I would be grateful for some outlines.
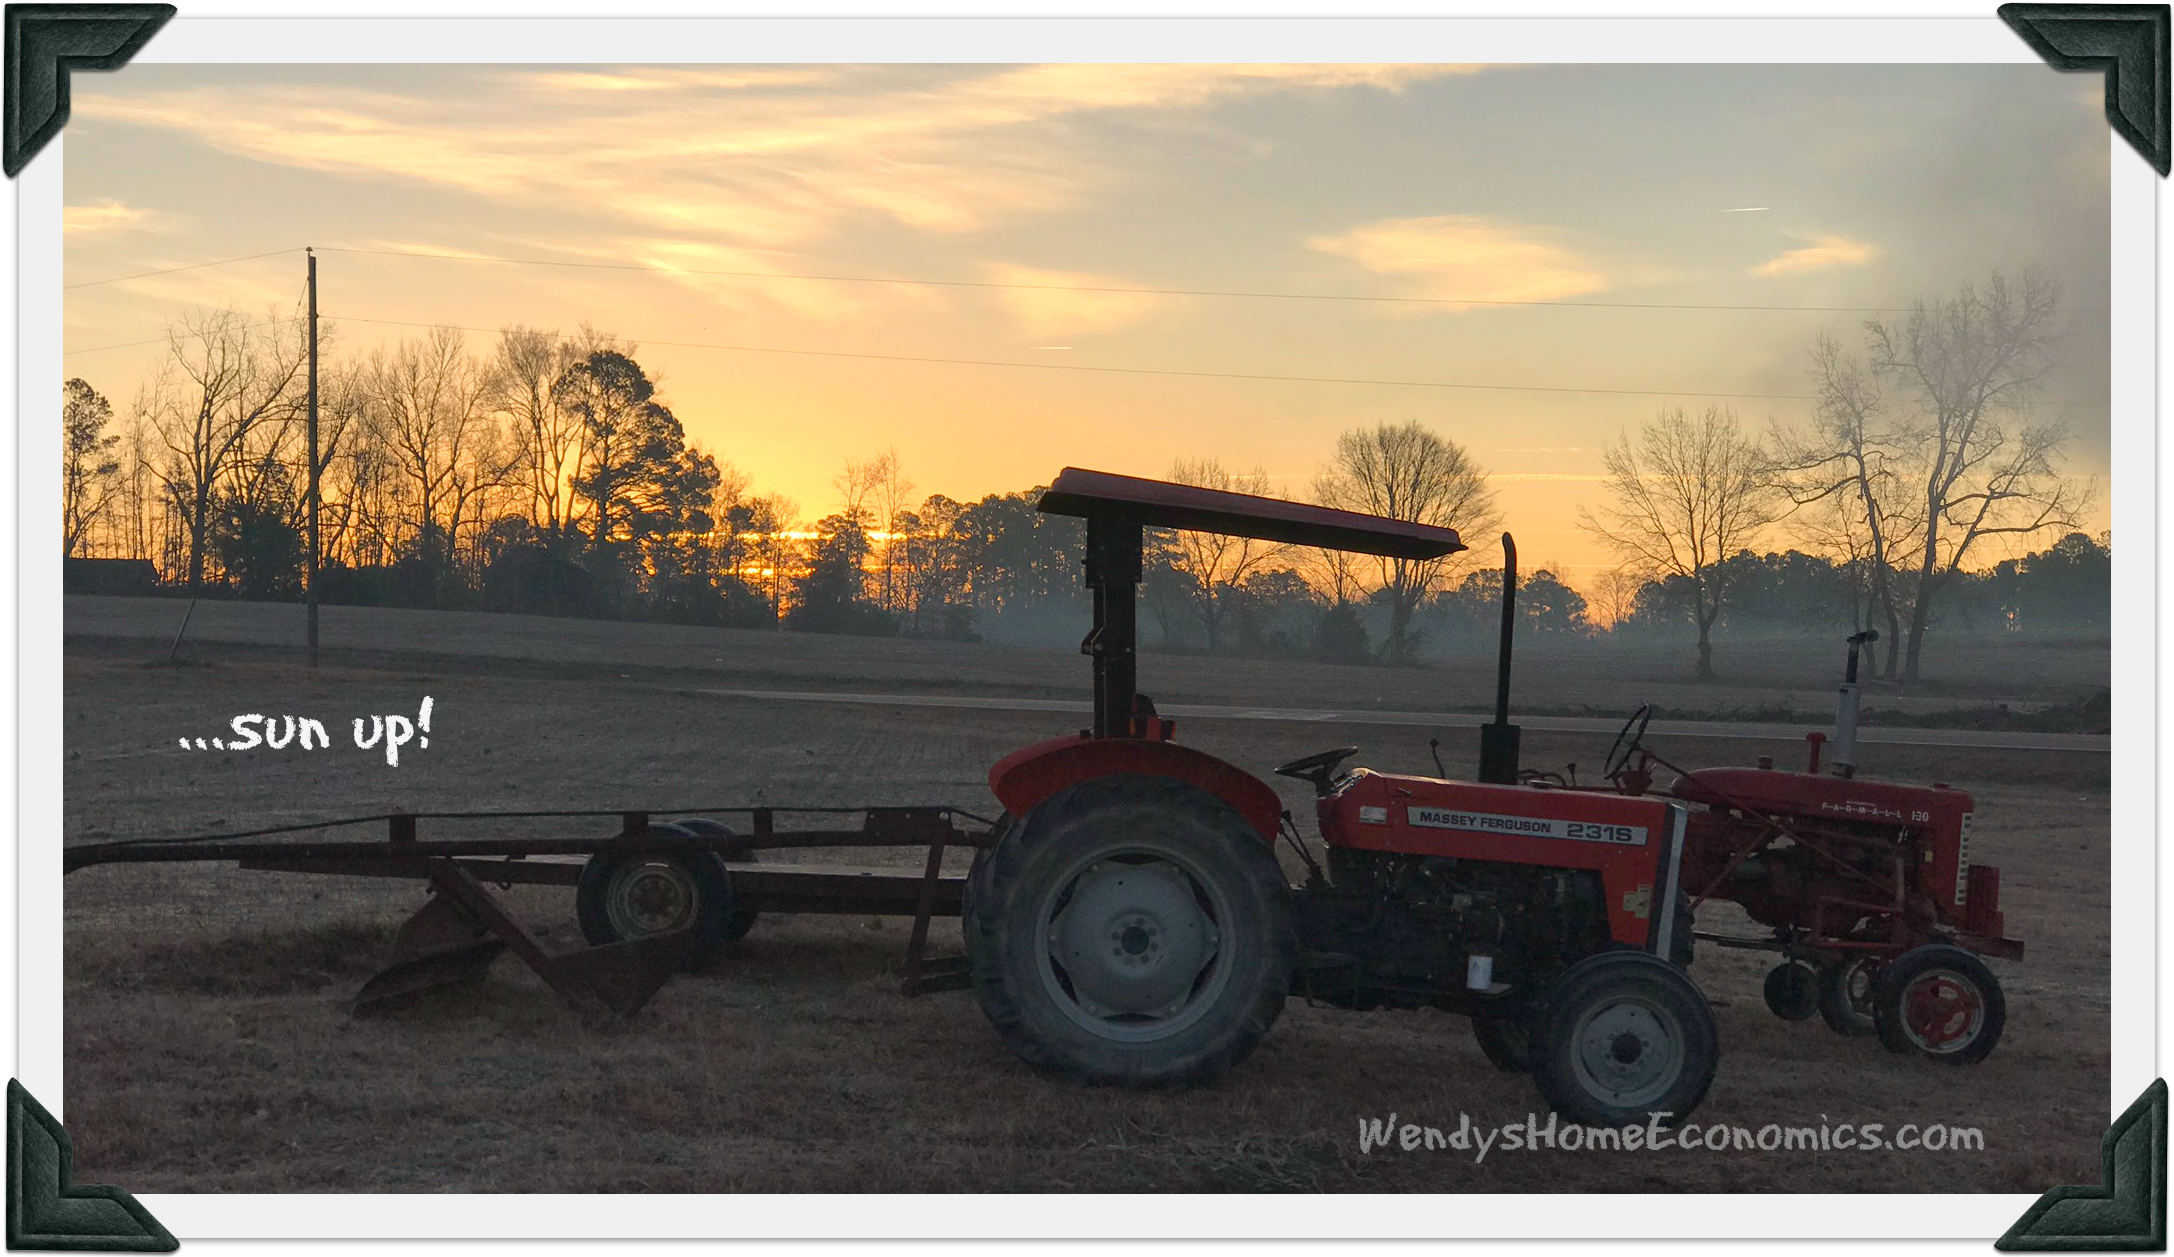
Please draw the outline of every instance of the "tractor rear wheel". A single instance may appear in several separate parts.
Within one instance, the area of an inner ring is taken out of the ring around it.
[[[1529,1073],[1532,1068],[1532,1048],[1534,1017],[1529,1009],[1474,1012],[1471,1017],[1475,1038],[1484,1056],[1498,1069],[1507,1073]]]
[[[1973,1064],[1986,1058],[1997,1044],[2005,1024],[2005,1000],[1998,979],[1977,955],[1952,944],[1931,944],[1905,952],[1881,972],[1873,997],[1875,1023],[1882,1042],[1891,1052],[1922,1055],[1954,1065]]]
[[[576,891],[576,917],[585,939],[598,946],[680,930],[691,930],[695,938],[682,968],[695,972],[710,965],[730,942],[735,913],[733,892],[723,859],[713,852],[691,850],[685,852],[626,854],[599,852],[585,862]],[[660,824],[652,829],[685,835],[687,830]]]
[[[984,856],[967,900],[964,920],[976,998],[1004,1042],[1018,1056],[1041,1070],[1083,1083],[1183,1087],[1211,1080],[1245,1057],[1274,1022],[1288,996],[1298,953],[1290,889],[1268,843],[1228,804],[1190,785],[1155,775],[1117,775],[1068,786],[1019,819]]]
[[[1877,967],[1870,957],[1861,955],[1847,960],[1829,963],[1821,967],[1819,1012],[1828,1026],[1836,1032],[1848,1036],[1864,1036],[1877,1032],[1872,999],[1877,980]]]
[[[1593,955],[1571,967],[1546,995],[1544,1012],[1533,1037],[1533,1075],[1543,1097],[1555,1111],[1582,1125],[1618,1127],[1655,1119],[1671,1125],[1687,1116],[1702,1100],[1715,1076],[1719,1049],[1716,1025],[1706,998],[1680,968],[1647,953],[1612,951]]]

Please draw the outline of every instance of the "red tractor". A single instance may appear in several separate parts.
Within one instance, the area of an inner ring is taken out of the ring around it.
[[[1191,529],[1377,555],[1426,560],[1466,548],[1453,530],[1244,495],[1067,468],[1038,503],[1041,510],[1086,518],[1086,582],[1093,594],[1093,727],[1018,750],[991,769],[990,786],[1007,810],[996,841],[975,861],[962,908],[973,990],[1008,1047],[1033,1065],[1080,1082],[1179,1086],[1210,1080],[1248,1055],[1293,994],[1348,1008],[1435,1008],[1471,1016],[1486,1052],[1505,1067],[1530,1070],[1545,1100],[1570,1119],[1595,1126],[1679,1120],[1700,1103],[1715,1075],[1718,1039],[1708,1002],[1684,971],[1691,943],[1682,872],[1693,803],[1641,792],[1575,791],[1520,777],[1505,687],[1483,739],[1480,783],[1338,769],[1355,747],[1308,756],[1274,771],[1313,784],[1327,867],[1306,851],[1273,789],[1253,774],[1174,741],[1174,727],[1136,687],[1135,587],[1140,579],[1142,527]],[[1311,871],[1301,886],[1290,885],[1272,850],[1282,831]]]
[[[1620,734],[1608,764],[1609,789],[1639,797],[1651,790],[1656,763],[1677,773],[1667,796],[1692,805],[1681,872],[1692,912],[1711,900],[1732,901],[1768,933],[1745,937],[1699,934],[1720,945],[1776,950],[1784,958],[1765,981],[1765,998],[1774,1013],[1794,1021],[1820,1014],[1838,1033],[1877,1034],[1888,1049],[1962,1065],[1984,1059],[1998,1043],[2006,1017],[2003,990],[1981,955],[2020,960],[2025,946],[2005,937],[1997,868],[1969,862],[1973,798],[1942,783],[1922,787],[1858,780],[1855,775],[1859,650],[1878,635],[1870,630],[1850,637],[1830,774],[1819,772],[1823,735],[1812,733],[1806,773],[1776,771],[1766,756],[1753,768],[1676,769],[1640,744],[1651,709],[1642,708]]]

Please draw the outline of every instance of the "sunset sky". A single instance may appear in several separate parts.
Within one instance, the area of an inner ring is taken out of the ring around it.
[[[1464,445],[1491,474],[1522,553],[1589,583],[1606,559],[1576,527],[1576,508],[1598,492],[1601,447],[1663,406],[1727,403],[1755,428],[1808,413],[1807,348],[1822,329],[1854,342],[1869,312],[2034,263],[2065,286],[2072,330],[2043,409],[2071,417],[2077,475],[2107,473],[2108,140],[2100,79],[2035,65],[1961,66],[219,66],[147,65],[77,77],[65,147],[67,284],[299,246],[319,246],[322,307],[348,356],[442,323],[465,327],[478,354],[511,322],[571,332],[585,321],[634,341],[693,440],[815,516],[833,508],[839,465],[894,445],[918,490],[964,498],[1041,483],[1065,464],[1160,476],[1176,457],[1212,456],[1302,497],[1342,429],[1414,418]],[[290,313],[303,288],[297,254],[71,289],[65,295],[65,365],[125,408],[164,347],[145,342],[194,305]],[[1051,369],[1057,367],[1404,382],[1310,382]],[[386,255],[430,253],[592,264],[583,268]],[[1096,288],[1300,295],[1279,297],[1088,291]],[[674,274],[607,265],[822,277]],[[1414,303],[1348,297],[1610,305]]]

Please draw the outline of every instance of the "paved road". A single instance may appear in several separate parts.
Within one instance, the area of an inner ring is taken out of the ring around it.
[[[1296,709],[1158,703],[1158,711],[1175,718],[1319,722],[1473,729],[1490,718],[1476,713]],[[1945,747],[2109,753],[2111,738],[2106,735],[2090,735],[1864,726],[1859,733],[1859,743]],[[1092,704],[1083,701],[918,694],[878,694],[730,689],[697,689],[689,692],[747,699],[1040,712],[1088,713]],[[1802,740],[1807,726],[1764,723],[1655,720],[1649,729],[1653,735],[1751,740]],[[1515,722],[1525,729],[1614,735],[1622,727],[1620,720],[1574,717],[1520,716]]]

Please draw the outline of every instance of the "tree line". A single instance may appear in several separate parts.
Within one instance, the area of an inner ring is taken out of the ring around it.
[[[894,449],[846,461],[818,518],[692,442],[634,345],[588,325],[569,334],[510,325],[485,349],[442,327],[356,357],[322,353],[337,329],[320,331],[321,601],[605,617],[835,633],[1057,641],[1081,627],[1080,521],[1036,512],[1037,488],[967,500],[917,493]],[[1691,638],[1698,675],[1712,676],[1717,633],[1880,626],[1884,676],[1916,679],[1928,630],[1941,623],[2006,630],[2104,625],[2110,543],[2074,531],[2091,489],[2060,472],[2067,428],[2033,411],[2057,343],[2058,287],[2029,271],[1916,303],[1899,323],[1868,322],[1855,350],[1822,334],[1809,349],[1818,402],[1811,421],[1753,432],[1727,407],[1664,411],[1606,449],[1603,499],[1579,519],[1618,565],[1581,594],[1546,564],[1520,582],[1524,631],[1539,635],[1643,634]],[[299,598],[306,568],[306,331],[298,318],[253,322],[232,309],[191,313],[169,328],[166,353],[124,414],[81,378],[63,387],[63,536],[68,555],[149,558],[174,589],[255,599]],[[1402,664],[1492,638],[1502,575],[1481,559],[1503,519],[1485,471],[1459,442],[1410,420],[1342,432],[1309,488],[1320,504],[1459,529],[1474,550],[1434,560],[1378,559],[1199,533],[1150,531],[1143,607],[1164,648]],[[1195,456],[1175,461],[1170,480],[1272,496],[1267,477]],[[1977,561],[1997,537],[2045,537],[2047,549],[1988,566]]]

